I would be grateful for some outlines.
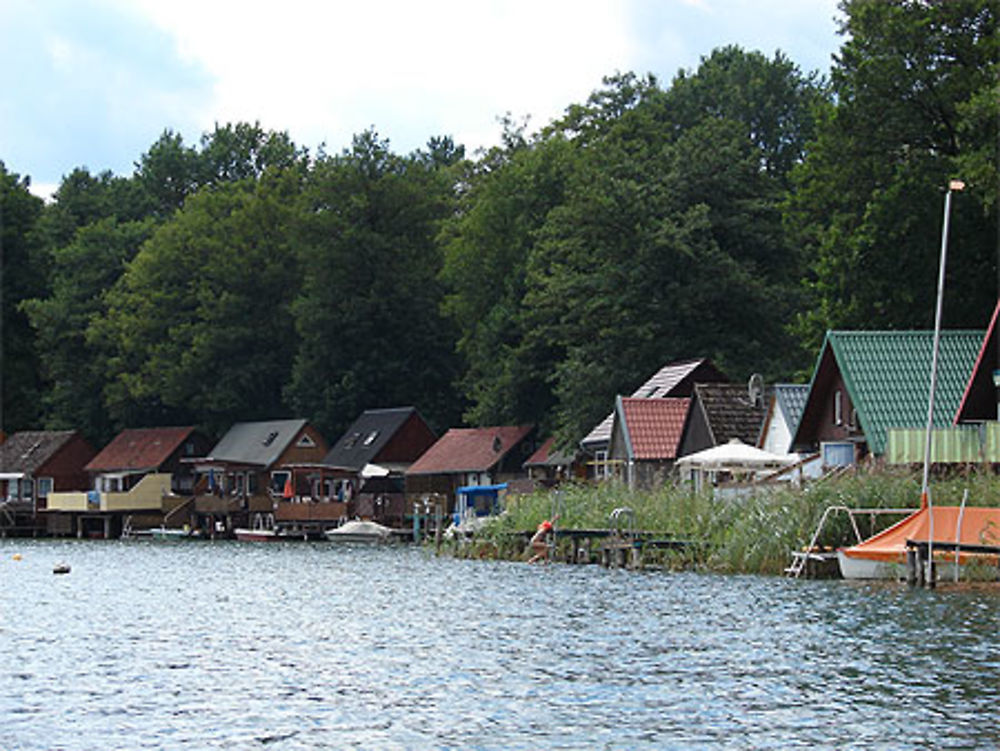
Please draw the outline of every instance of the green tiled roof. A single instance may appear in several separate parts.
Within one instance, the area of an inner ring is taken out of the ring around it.
[[[933,341],[933,331],[832,331],[827,333],[827,344],[831,347],[872,453],[879,455],[884,454],[888,428],[906,428],[926,426],[929,383]],[[985,332],[969,330],[941,331],[934,416],[934,426],[946,427],[952,423],[974,366]]]

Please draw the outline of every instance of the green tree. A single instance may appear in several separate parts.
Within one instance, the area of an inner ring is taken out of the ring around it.
[[[472,172],[461,210],[445,232],[449,311],[462,327],[460,350],[467,360],[463,386],[474,404],[467,413],[474,422],[547,414],[565,444],[574,442],[607,413],[616,393],[631,391],[637,382],[671,359],[708,355],[732,373],[786,374],[803,358],[781,322],[796,310],[801,260],[784,233],[780,208],[791,165],[798,161],[813,130],[814,109],[825,100],[822,86],[779,55],[773,59],[727,47],[706,58],[696,72],[679,76],[671,88],[662,91],[653,79],[626,74],[607,79],[603,88],[534,139],[507,138],[513,146]]]
[[[448,290],[443,308],[459,330],[458,349],[465,366],[459,385],[471,404],[464,417],[471,424],[512,424],[539,421],[554,404],[549,376],[557,358],[552,348],[539,336],[527,342],[527,322],[523,314],[528,262],[549,212],[563,201],[564,188],[577,148],[559,133],[531,144],[509,129],[505,139],[509,147],[495,149],[476,164],[466,164],[461,208],[444,226],[440,238],[446,256],[442,277]]]
[[[185,144],[180,134],[166,130],[136,164],[135,180],[144,192],[149,212],[164,220],[180,209],[186,199],[203,187],[219,185],[247,179],[260,179],[268,169],[305,169],[308,163],[308,154],[296,146],[285,132],[264,131],[259,124],[242,123],[216,125],[213,131],[202,136],[199,149]]]
[[[99,446],[111,438],[115,428],[102,400],[108,364],[106,350],[87,340],[87,332],[93,320],[103,314],[103,295],[114,285],[153,229],[152,220],[119,223],[115,218],[111,217],[91,222],[76,230],[73,241],[52,253],[51,289],[45,297],[24,301],[23,307],[36,334],[38,348],[46,354],[39,364],[45,385],[41,399],[47,427],[57,429],[80,429]]]
[[[1000,52],[996,4],[987,0],[952,0],[941,2],[851,0],[843,3],[845,40],[831,76],[836,102],[827,112],[805,162],[796,172],[787,211],[789,224],[811,261],[809,313],[800,318],[799,331],[815,347],[827,328],[919,328],[933,322],[944,187],[968,167],[968,192],[956,197],[952,225],[945,322],[952,327],[982,326],[996,299],[996,173],[998,134],[997,59]]]
[[[441,290],[437,277],[442,262],[434,240],[440,220],[451,210],[451,172],[429,153],[406,158],[392,154],[388,142],[371,130],[355,136],[352,148],[338,156],[321,159],[315,166],[307,193],[309,202],[301,233],[300,263],[304,273],[302,291],[293,308],[301,344],[294,362],[288,396],[300,413],[309,415],[327,435],[336,436],[363,409],[414,404],[435,424],[446,427],[456,415],[456,403],[451,386],[455,376],[454,337],[438,310]]]
[[[218,431],[238,420],[274,418],[288,414],[282,395],[298,343],[289,306],[297,293],[300,279],[294,243],[301,179],[296,172],[275,170],[260,179],[229,183],[193,194],[171,221],[159,227],[143,246],[106,299],[107,313],[90,327],[88,343],[111,350],[108,367],[113,378],[105,388],[106,405],[118,426],[187,421]]]
[[[29,193],[30,180],[12,172],[0,161],[0,289],[0,398],[0,429],[8,432],[36,427],[40,414],[38,403],[40,388],[38,369],[40,358],[28,320],[20,306],[23,300],[42,294],[46,282],[37,225],[43,209],[42,201]]]

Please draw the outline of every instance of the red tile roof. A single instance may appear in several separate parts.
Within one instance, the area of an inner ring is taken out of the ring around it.
[[[639,460],[676,459],[691,398],[662,398],[658,399],[638,398],[622,398],[621,402],[626,431],[632,447],[632,458]]]
[[[442,474],[464,472],[483,472],[493,467],[512,449],[531,433],[534,425],[477,428],[452,428],[424,453],[407,471],[406,475],[427,474]]]
[[[524,466],[538,466],[545,465],[548,461],[555,442],[555,436],[549,438],[524,462]]]
[[[84,469],[90,472],[155,469],[165,462],[193,431],[194,427],[164,427],[154,428],[126,429],[117,435]]]

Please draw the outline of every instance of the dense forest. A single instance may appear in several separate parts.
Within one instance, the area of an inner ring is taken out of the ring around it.
[[[423,150],[401,156],[372,128],[338,154],[314,153],[255,123],[220,124],[193,146],[168,130],[139,157],[131,177],[78,169],[65,176],[49,204],[31,196],[29,178],[0,161],[0,242],[2,246],[2,429],[78,428],[100,446],[122,427],[195,423],[217,434],[235,421],[301,416],[334,438],[362,409],[415,404],[435,427],[535,422],[572,444],[606,413],[616,394],[629,392],[667,361],[705,355],[737,380],[759,371],[769,380],[807,378],[825,330],[833,328],[931,328],[944,190],[952,176],[968,185],[953,201],[945,326],[983,328],[998,296],[998,122],[1000,115],[997,8],[993,0],[847,0],[843,3],[842,44],[828,77],[805,72],[783,55],[721,47],[665,85],[653,77],[620,72],[536,133],[509,117],[501,121],[501,145],[471,156],[448,136],[431,137]]]

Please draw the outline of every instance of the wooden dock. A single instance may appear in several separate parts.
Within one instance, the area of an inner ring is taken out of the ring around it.
[[[687,551],[705,547],[700,542],[675,538],[662,531],[638,530],[626,535],[606,528],[556,528],[550,533],[549,548],[549,560],[575,564],[599,563],[607,568],[625,568],[638,571],[649,564],[649,554],[653,551]],[[523,539],[527,543],[535,532],[529,530],[513,533],[514,537]]]

